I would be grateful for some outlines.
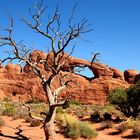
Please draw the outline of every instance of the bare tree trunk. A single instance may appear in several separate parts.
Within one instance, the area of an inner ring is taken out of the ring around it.
[[[56,140],[56,136],[54,123],[56,111],[56,107],[50,107],[49,115],[47,116],[46,117],[45,123],[43,129],[44,127],[44,132],[45,134],[46,140]]]

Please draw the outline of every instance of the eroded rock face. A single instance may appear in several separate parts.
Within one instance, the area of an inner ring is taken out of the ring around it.
[[[135,76],[134,83],[140,82],[140,74],[139,74]]]
[[[31,52],[29,56],[32,61],[34,62],[38,62],[40,58],[41,59],[46,59],[47,54],[45,52],[38,50],[34,50],[36,51]]]
[[[122,73],[118,70],[114,68],[110,68],[110,67],[104,64],[98,63],[92,63],[92,65],[89,61],[78,59],[79,58],[70,57],[70,58],[66,65],[63,73],[64,73],[71,76],[69,77],[74,80],[73,81],[70,87],[69,87],[63,91],[60,98],[65,98],[65,96],[69,95],[85,104],[91,103],[100,104],[104,104],[108,95],[109,91],[117,87],[122,87],[126,88],[130,86],[130,84],[124,80],[124,77]],[[0,71],[0,90],[1,96],[0,94],[0,99],[3,99],[5,96],[12,99],[13,100],[21,101],[25,101],[33,99],[43,100],[43,101],[47,100],[45,94],[42,87],[40,79],[33,73],[31,68],[27,65],[23,68],[24,70],[25,71],[21,72],[21,67],[18,65],[13,64],[9,64],[5,67],[1,66]],[[73,66],[79,65],[79,64],[87,67],[92,71],[95,76],[94,78],[90,79],[81,76],[77,74],[72,74],[72,76],[69,72],[69,65],[72,69]],[[30,56],[33,62],[37,62],[39,58],[40,57],[45,60],[47,55],[43,52],[36,50],[30,54]],[[131,77],[136,76],[136,72],[130,71],[126,71],[128,72],[125,72],[125,79],[127,79],[126,77]],[[54,82],[53,88],[59,86],[57,78]],[[46,71],[45,75],[47,76],[50,73]],[[40,64],[41,70],[45,68],[41,65]]]
[[[113,71],[113,78],[118,78],[116,79],[124,80],[124,76],[122,72],[120,70],[113,68],[111,68],[109,69]]]
[[[124,70],[124,75],[125,79],[128,83],[133,84],[135,80],[135,77],[140,73],[136,70],[126,70],[125,72]]]
[[[89,104],[87,103],[94,104],[104,104],[106,102],[109,91],[113,89],[118,87],[122,87],[126,88],[129,87],[129,84],[122,80],[113,78],[103,77],[97,78],[90,81],[80,76],[76,75],[74,75],[76,81],[75,83],[77,84],[72,85],[73,89],[69,88],[68,89],[64,91],[64,93],[69,95],[69,94],[74,96],[74,99],[76,99],[80,101],[85,104]]]
[[[94,74],[96,79],[97,78],[104,76],[111,77],[109,78],[113,77],[113,71],[111,70],[110,69],[107,65],[99,63],[92,63],[91,67],[90,65],[89,68]]]
[[[17,64],[13,64],[11,63],[5,66],[5,71],[6,69],[8,73],[16,74],[21,73],[21,66]]]

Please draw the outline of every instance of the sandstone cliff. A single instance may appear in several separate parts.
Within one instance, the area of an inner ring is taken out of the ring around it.
[[[66,96],[68,95],[72,95],[72,97],[86,104],[89,103],[104,104],[106,101],[106,97],[107,97],[110,90],[117,87],[122,87],[126,88],[130,86],[130,82],[131,84],[139,80],[140,78],[139,73],[133,70],[129,70],[124,72],[124,74],[120,71],[114,68],[112,68],[104,64],[98,63],[93,63],[91,66],[90,62],[76,58],[72,57],[71,58],[70,60],[65,68],[65,73],[69,74],[71,76],[70,78],[74,81],[71,85],[71,87],[69,87],[65,90],[63,92],[61,98]],[[30,99],[46,100],[46,97],[39,79],[33,73],[30,67],[27,65],[22,68],[21,66],[14,64],[8,64],[8,65],[0,67],[0,97],[1,101],[4,97],[7,97],[13,100],[23,101],[32,100]],[[81,65],[85,65],[92,71],[94,76],[93,78],[89,78],[82,76],[78,74],[70,74],[67,68],[68,64],[70,66],[75,66],[80,64]],[[42,58],[46,58],[47,55],[43,52],[39,51],[34,51],[34,52],[30,54],[30,58],[34,61],[36,62],[38,57],[37,56],[41,54]],[[57,81],[56,79],[54,86],[58,85],[57,84]],[[44,69],[41,65],[39,66],[43,69]],[[46,72],[46,77],[48,73],[49,72]]]

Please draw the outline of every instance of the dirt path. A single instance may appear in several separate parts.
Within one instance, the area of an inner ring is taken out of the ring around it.
[[[25,123],[25,121],[20,119],[18,120],[14,120],[10,117],[3,116],[1,117],[5,120],[6,124],[1,128],[0,129],[2,132],[0,134],[0,140],[31,140],[45,140],[43,129],[42,129],[39,127],[31,127],[30,128],[29,123]],[[121,137],[126,136],[130,133],[129,132],[123,133],[125,134],[117,135],[109,135],[109,133],[111,133],[115,130],[111,129],[105,129],[107,130],[99,131],[98,138],[97,136],[96,140],[140,140],[137,138],[123,138]],[[71,139],[64,138],[64,136],[60,134],[57,134],[57,139],[60,140],[69,140]],[[81,138],[80,140],[82,140]]]

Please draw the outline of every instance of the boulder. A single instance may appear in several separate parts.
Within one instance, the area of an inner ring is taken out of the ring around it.
[[[122,72],[120,70],[110,67],[110,70],[114,71],[113,72],[113,78],[115,78],[119,79],[124,80],[124,76]]]
[[[92,63],[89,67],[89,68],[93,73],[95,77],[96,78],[100,78],[98,77],[104,76],[113,77],[113,73],[111,69],[110,71],[110,69],[107,65],[99,63]]]
[[[31,52],[29,56],[30,58],[33,62],[37,62],[41,59],[46,59],[47,54],[45,52],[38,50],[34,50],[36,51]]]
[[[36,51],[31,52],[29,56],[29,57],[31,61],[36,63],[39,68],[44,69],[44,66],[43,65],[38,63],[39,61],[44,59],[45,60],[47,56],[47,54],[42,51],[38,50],[34,50]],[[23,68],[23,72],[28,73],[32,73],[32,69],[27,63]]]
[[[20,65],[16,64],[9,63],[11,64],[7,64],[5,67],[5,70],[9,73],[13,74],[17,74],[21,73],[22,68],[21,67]]]
[[[140,73],[136,70],[126,70],[125,72],[124,70],[124,75],[125,79],[128,83],[133,84],[135,80],[135,77]]]
[[[140,82],[140,74],[139,74],[135,76],[134,83]]]

